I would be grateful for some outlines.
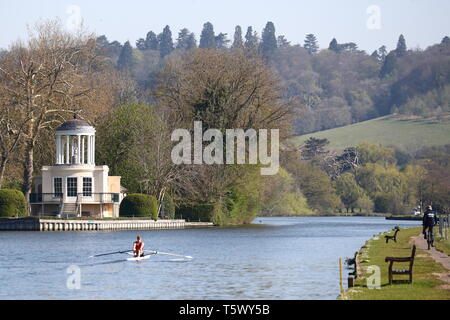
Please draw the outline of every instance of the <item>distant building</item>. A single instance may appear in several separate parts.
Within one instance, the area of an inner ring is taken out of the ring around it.
[[[37,216],[86,217],[109,218],[117,218],[119,214],[119,206],[124,196],[124,190],[121,186],[121,177],[115,176],[109,176],[109,166],[95,166],[95,128],[82,120],[74,119],[66,122],[56,129],[56,148],[55,165],[42,167],[42,177],[35,177],[34,190],[30,197],[31,215]]]

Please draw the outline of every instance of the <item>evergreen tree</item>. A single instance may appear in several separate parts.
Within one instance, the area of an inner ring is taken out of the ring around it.
[[[216,39],[213,25],[209,22],[208,22],[204,24],[202,32],[200,38],[200,43],[199,47],[202,48],[215,48],[216,46]]]
[[[371,56],[374,60],[379,61],[381,60],[381,58],[378,52],[378,50],[375,50],[371,55]]]
[[[146,39],[146,49],[149,50],[158,50],[159,44],[159,42],[156,34],[152,31],[151,31],[147,34]]]
[[[177,41],[177,49],[189,50],[195,48],[196,44],[195,35],[192,33],[186,28],[183,28],[179,33]]]
[[[318,52],[319,47],[317,41],[317,39],[314,34],[308,34],[304,42],[304,47],[308,52],[310,54],[314,54]]]
[[[133,63],[133,50],[129,41],[126,41],[123,47],[118,60],[117,65],[118,69],[122,71],[130,71],[132,67]]]
[[[98,47],[103,48],[107,47],[109,46],[109,42],[106,36],[104,35],[99,36],[96,40],[96,43]]]
[[[401,57],[405,55],[407,50],[406,42],[404,36],[402,35],[400,35],[397,45],[396,51],[396,55],[399,57]]]
[[[159,45],[160,54],[162,58],[168,55],[173,51],[174,47],[172,38],[172,34],[169,26],[166,26],[163,31],[160,38],[161,39]]]
[[[448,45],[450,44],[450,38],[447,36],[446,36],[442,39],[441,44]]]
[[[259,39],[257,33],[252,30],[254,29],[250,26],[249,25],[245,38],[246,40],[244,45],[246,49],[254,50],[258,48]]]
[[[281,36],[278,36],[277,40],[277,44],[278,48],[282,48],[289,47],[291,44],[286,38],[284,35],[279,35]]]
[[[110,56],[120,56],[123,47],[122,44],[117,41],[109,42],[106,36],[102,35],[96,39],[96,44],[98,49],[104,54]]]
[[[215,44],[216,48],[220,49],[224,49],[228,47],[228,43],[231,41],[227,39],[227,34],[223,33],[220,33],[219,35],[215,37]]]
[[[358,51],[358,47],[356,43],[352,42],[348,42],[350,43],[346,43],[338,45],[338,48],[339,52],[345,51],[350,52],[356,52]]]
[[[263,57],[267,59],[271,57],[277,48],[277,40],[275,32],[275,27],[273,23],[272,22],[268,22],[262,33],[261,51],[263,56]]]
[[[140,50],[145,50],[147,49],[145,39],[141,38],[136,41],[136,47]]]
[[[381,78],[385,78],[393,73],[396,67],[397,63],[397,56],[396,51],[391,51],[386,57],[382,67],[380,71],[380,76]]]
[[[186,42],[189,35],[189,30],[186,28],[182,28],[184,29],[181,29],[178,35],[176,48],[179,49],[185,49],[186,47]]]
[[[317,157],[325,155],[329,152],[325,149],[329,144],[330,143],[328,139],[319,139],[314,137],[310,137],[305,143],[305,145],[302,151],[302,155],[303,159],[307,160],[311,160]]]
[[[382,45],[384,46],[382,46],[378,49],[378,53],[381,61],[384,62],[385,59],[387,55],[387,51],[386,46]]]
[[[194,33],[190,33],[187,39],[187,41],[186,46],[187,50],[193,49],[197,47],[197,41]]]
[[[237,49],[241,49],[244,47],[242,35],[242,29],[239,25],[235,27],[234,39],[233,43],[232,48]]]
[[[335,51],[333,52],[339,53],[340,50],[339,45],[336,39],[334,37],[330,43],[329,48],[329,50]]]

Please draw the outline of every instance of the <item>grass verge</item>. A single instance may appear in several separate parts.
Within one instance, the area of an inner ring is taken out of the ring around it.
[[[436,249],[440,251],[445,253],[450,256],[450,241],[448,238],[447,240],[439,235],[438,228],[437,226],[436,229],[436,234],[435,245]]]
[[[398,257],[407,257],[411,255],[411,237],[419,235],[422,228],[411,228],[409,229],[402,229],[399,233],[397,239],[397,243],[390,241],[387,245],[385,242],[384,233],[367,241],[361,249],[359,257],[361,274],[356,281],[356,286],[350,289],[340,298],[354,300],[446,300],[450,299],[450,290],[443,288],[444,282],[438,279],[436,274],[448,271],[440,264],[436,262],[423,250],[417,250],[413,270],[413,283],[395,283],[389,286],[388,275],[388,263],[385,262],[385,257],[389,256]],[[368,266],[379,266],[381,273],[381,289],[369,289],[367,286],[367,278],[372,275],[367,272]],[[393,268],[406,268],[409,266],[402,263],[395,263]],[[408,276],[394,275],[394,280],[406,280]]]

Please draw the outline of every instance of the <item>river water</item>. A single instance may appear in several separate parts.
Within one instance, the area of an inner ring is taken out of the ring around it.
[[[339,293],[339,258],[351,257],[373,235],[391,229],[397,225],[401,227],[416,226],[419,222],[401,221],[388,221],[383,218],[349,217],[322,217],[318,218],[257,218],[252,226],[231,228],[215,228],[178,230],[95,232],[59,232],[54,233],[36,232],[0,232],[0,299],[161,299],[165,300],[192,299],[309,299],[336,299]],[[128,255],[115,255],[98,258],[89,258],[90,255],[128,249],[138,233],[142,235],[147,249],[157,250],[193,256],[192,261],[159,255],[142,262],[123,261]]]

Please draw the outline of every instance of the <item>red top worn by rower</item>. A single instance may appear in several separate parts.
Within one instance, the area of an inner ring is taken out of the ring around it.
[[[145,243],[141,241],[141,237],[139,235],[137,238],[137,241],[134,242],[133,251],[135,257],[139,257],[143,256],[144,244]]]

